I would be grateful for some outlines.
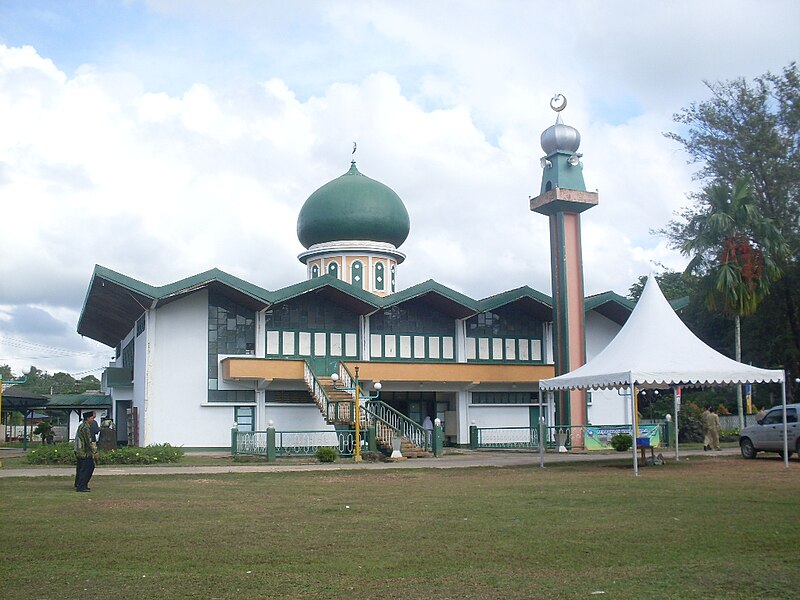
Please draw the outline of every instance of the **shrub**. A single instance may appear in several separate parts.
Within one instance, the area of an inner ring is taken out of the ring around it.
[[[633,441],[631,435],[623,433],[620,433],[613,436],[610,441],[611,446],[616,450],[620,452],[626,451],[632,447]]]
[[[340,456],[336,448],[330,447],[320,447],[316,452],[316,457],[320,462],[325,463],[333,463]]]
[[[26,459],[29,464],[75,464],[76,462],[74,451],[71,444],[63,443],[58,444],[38,446],[27,454]]]
[[[141,448],[135,447],[124,447],[109,451],[100,451],[98,464],[159,464],[177,462],[184,454],[182,449],[173,447],[169,444],[156,444]],[[27,454],[27,462],[31,464],[76,464],[76,459],[72,444],[63,443],[55,445],[38,447]]]
[[[106,452],[100,452],[99,457],[99,464],[160,464],[164,463],[177,462],[184,454],[182,449],[173,447],[169,444],[155,444],[147,446],[143,448],[133,447],[126,447],[120,448]]]

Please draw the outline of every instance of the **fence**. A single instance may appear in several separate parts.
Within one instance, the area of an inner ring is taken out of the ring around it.
[[[610,447],[610,439],[617,433],[631,433],[631,425],[606,425],[602,426],[551,426],[543,428],[544,450],[571,451],[574,447],[589,450],[602,450]],[[470,426],[470,448],[475,449],[526,449],[539,450],[539,427],[482,428]],[[670,429],[664,422],[651,425],[640,424],[638,437],[650,438],[652,446],[670,445]]]
[[[271,460],[278,456],[314,456],[319,448],[324,447],[335,448],[341,456],[352,456],[354,452],[355,430],[315,431],[283,431],[279,432],[272,429],[266,431],[242,432],[232,429],[231,454],[264,456]]]

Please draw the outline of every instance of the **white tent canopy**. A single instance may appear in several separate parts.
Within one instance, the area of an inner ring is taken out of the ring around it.
[[[540,389],[545,390],[616,388],[632,385],[642,387],[657,386],[730,384],[774,382],[784,382],[784,371],[763,369],[740,363],[721,354],[697,338],[679,318],[663,295],[655,279],[651,275],[646,283],[640,299],[624,326],[604,350],[584,365],[570,372],[557,377],[540,381]]]
[[[697,338],[680,319],[668,303],[654,277],[650,275],[639,300],[625,325],[605,349],[584,365],[572,371],[556,377],[539,381],[541,390],[551,390],[646,387],[754,383],[781,383],[784,412],[784,462],[788,469],[785,379],[784,371],[763,369],[741,363],[724,356]],[[635,444],[633,450],[634,473],[639,474]],[[632,414],[635,414],[635,396],[631,394]]]

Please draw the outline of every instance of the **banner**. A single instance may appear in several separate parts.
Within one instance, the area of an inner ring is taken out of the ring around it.
[[[585,428],[584,441],[584,446],[586,450],[613,450],[610,441],[613,436],[621,433],[630,435],[631,431],[631,425],[613,425],[609,426],[588,426]],[[643,438],[645,437],[650,438],[650,447],[660,447],[660,425],[640,425],[638,429],[639,433],[637,437]]]

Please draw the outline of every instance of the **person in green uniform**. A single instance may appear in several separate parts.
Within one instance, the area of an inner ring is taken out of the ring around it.
[[[92,442],[92,424],[95,418],[94,412],[87,412],[83,414],[84,420],[78,428],[76,435],[75,446],[75,451],[78,464],[78,476],[76,484],[76,492],[90,492],[88,485],[93,473],[97,456],[96,444]]]

